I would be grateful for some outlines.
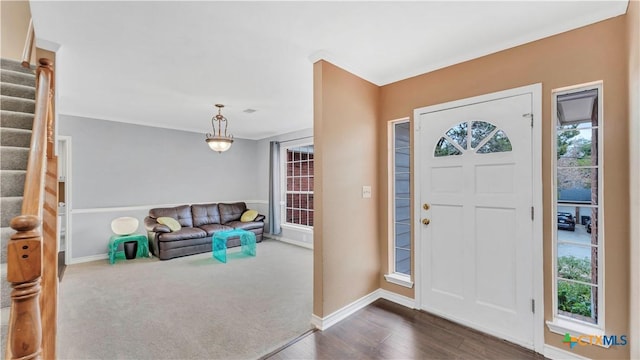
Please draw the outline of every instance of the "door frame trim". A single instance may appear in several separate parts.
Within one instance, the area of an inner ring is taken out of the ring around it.
[[[72,213],[71,215],[72,209],[72,137],[59,135],[56,143],[59,147],[64,142],[65,152],[63,161],[65,162],[65,212],[66,210],[65,219],[65,264],[68,265],[72,263]],[[59,180],[60,174],[58,174],[58,182]]]
[[[542,175],[542,83],[537,83],[529,85],[428,106],[415,109],[413,116],[413,142],[412,146],[413,158],[412,166],[413,178],[413,234],[414,255],[415,261],[414,267],[415,301],[418,308],[423,310],[422,287],[422,268],[424,261],[422,257],[422,246],[418,240],[422,238],[422,227],[420,226],[421,210],[419,194],[421,181],[421,160],[419,151],[421,144],[418,134],[420,130],[419,117],[424,114],[446,110],[454,108],[526,94],[532,94],[532,110],[533,118],[532,141],[532,204],[534,208],[533,231],[532,237],[533,243],[532,273],[533,277],[533,297],[535,301],[535,307],[533,337],[533,350],[542,354],[544,350],[544,278],[543,245],[543,198]],[[526,344],[519,344],[528,347]]]

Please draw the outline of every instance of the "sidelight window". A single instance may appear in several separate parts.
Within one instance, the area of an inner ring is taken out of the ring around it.
[[[412,251],[411,242],[411,220],[410,175],[411,168],[410,161],[410,124],[408,120],[401,120],[390,123],[390,151],[389,158],[390,180],[390,212],[391,256],[389,274],[384,276],[389,281],[404,286],[411,287],[411,255]]]
[[[554,288],[555,322],[581,325],[603,329],[603,259],[602,170],[602,83],[553,91],[554,117],[555,121],[554,136],[554,200],[553,213],[555,258],[554,263]]]

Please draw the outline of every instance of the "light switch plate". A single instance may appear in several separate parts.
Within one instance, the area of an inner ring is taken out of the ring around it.
[[[362,198],[371,198],[372,194],[371,186],[363,186],[362,189]]]

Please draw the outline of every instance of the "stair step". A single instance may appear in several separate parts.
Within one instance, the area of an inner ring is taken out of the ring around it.
[[[34,114],[35,110],[35,100],[9,96],[0,95],[0,109],[5,110],[19,112]]]
[[[0,173],[0,197],[6,197],[23,196],[24,190],[24,185],[26,177],[26,170],[2,170]]]
[[[6,83],[10,83],[28,86],[35,87],[35,74],[25,73],[10,70],[6,70],[2,69],[0,72],[0,81]]]
[[[17,72],[21,72],[29,74],[33,74],[35,71],[35,65],[31,65],[30,68],[24,68],[21,63],[22,62],[14,60],[3,58],[1,59],[0,60],[0,68]]]
[[[7,244],[12,234],[16,231],[9,227],[0,227],[0,243],[2,247],[1,249],[0,258],[0,263],[4,263],[3,264],[7,262]]]
[[[29,149],[28,148],[5,146],[0,146],[0,170],[26,170],[27,166]]]
[[[35,100],[35,88],[28,86],[9,83],[0,83],[0,95],[10,96],[22,98]]]
[[[23,197],[19,197],[4,197],[0,198],[0,203],[2,211],[0,215],[0,227],[9,227],[11,219],[21,214],[22,207]]]
[[[33,125],[34,115],[26,113],[20,112],[1,110],[0,113],[0,127],[7,128],[11,128],[26,129],[31,130]]]
[[[3,146],[9,146],[22,147],[29,148],[31,140],[31,130],[24,129],[4,128],[0,128],[0,144]]]

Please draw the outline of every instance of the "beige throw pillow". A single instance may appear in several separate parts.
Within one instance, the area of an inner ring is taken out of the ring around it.
[[[160,217],[156,219],[158,223],[168,226],[171,231],[179,231],[181,228],[181,226],[177,220],[170,217]]]

